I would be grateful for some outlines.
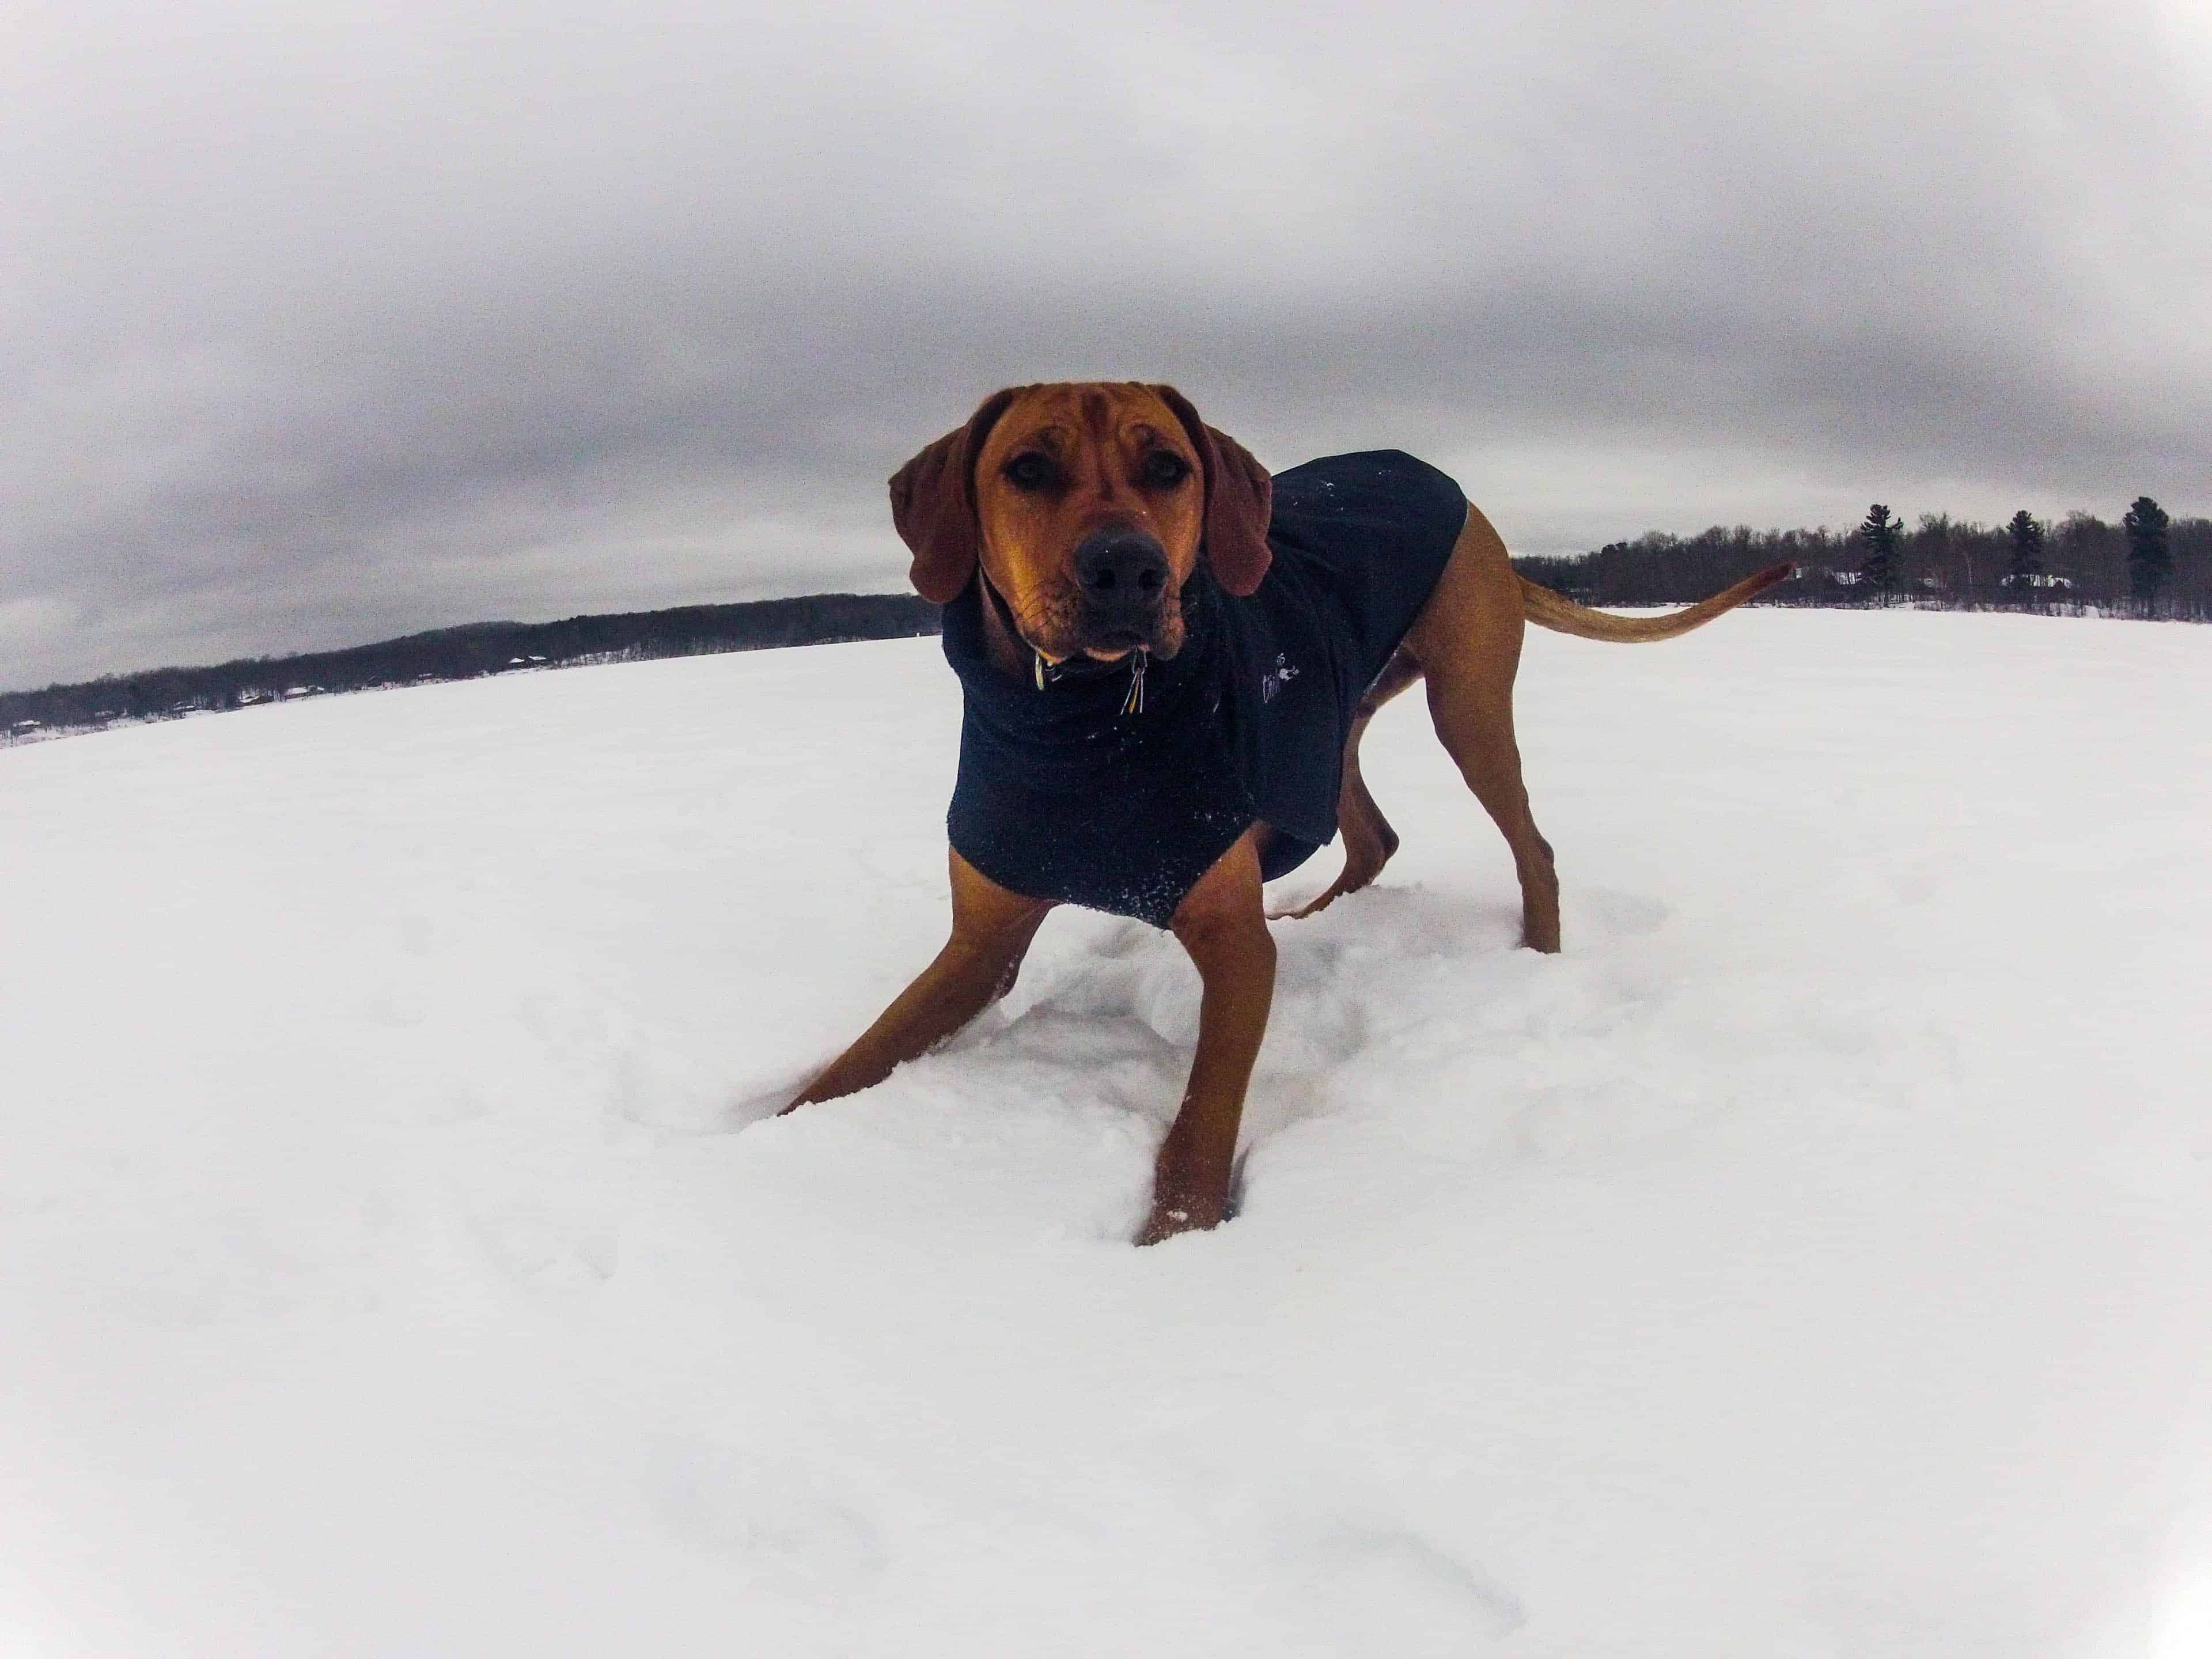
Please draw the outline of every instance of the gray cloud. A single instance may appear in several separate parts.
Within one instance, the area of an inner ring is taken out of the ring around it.
[[[2182,0],[1990,7],[1651,5],[1627,19],[1543,6],[1227,7],[832,11],[682,7],[290,7],[186,1],[167,9],[73,7],[17,23],[0,80],[1,211],[13,233],[0,258],[0,685],[181,659],[356,641],[411,627],[897,581],[880,488],[890,468],[999,383],[1075,374],[1170,378],[1277,465],[1339,447],[1402,443],[1451,466],[1522,550],[1565,551],[1654,526],[1852,520],[1869,497],[1982,515],[2120,504],[2140,489],[2202,512],[2212,466],[2212,225],[2201,178],[2212,143],[2212,33]]]

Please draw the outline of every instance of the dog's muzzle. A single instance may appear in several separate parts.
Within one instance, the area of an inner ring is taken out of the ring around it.
[[[1073,568],[1081,600],[1077,629],[1082,647],[1116,652],[1156,647],[1170,591],[1170,568],[1164,549],[1153,537],[1138,529],[1114,528],[1094,532],[1078,545],[1073,555]]]

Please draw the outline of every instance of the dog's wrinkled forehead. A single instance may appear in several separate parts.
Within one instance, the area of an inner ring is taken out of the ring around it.
[[[1087,454],[1103,462],[1107,457],[1132,449],[1169,448],[1197,468],[1201,461],[1176,412],[1150,386],[1063,383],[1024,388],[998,418],[977,460],[979,472],[987,473],[1024,448],[1034,448],[1068,465]]]

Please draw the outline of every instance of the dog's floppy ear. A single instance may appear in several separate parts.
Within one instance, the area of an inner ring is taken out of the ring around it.
[[[1204,529],[1205,554],[1217,581],[1231,594],[1247,597],[1257,589],[1273,559],[1266,537],[1271,511],[1272,480],[1267,470],[1235,440],[1202,422],[1190,402],[1170,386],[1154,386],[1152,389],[1175,412],[1200,457],[1205,476],[1206,496]]]
[[[891,477],[889,485],[895,528],[913,554],[910,583],[922,597],[934,604],[947,604],[965,588],[975,569],[981,542],[981,527],[974,488],[973,466],[990,429],[1016,395],[1007,388],[988,397],[965,424],[926,447]]]

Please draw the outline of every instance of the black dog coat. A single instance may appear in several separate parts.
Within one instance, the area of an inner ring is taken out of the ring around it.
[[[1224,593],[1200,565],[1182,590],[1187,641],[1176,656],[1144,667],[1141,708],[1128,710],[1133,671],[1063,673],[1040,688],[1030,677],[1011,678],[988,659],[980,578],[944,608],[943,649],[963,685],[964,707],[958,772],[947,822],[951,846],[989,879],[1018,894],[1083,905],[1165,927],[1187,891],[1255,819],[1273,830],[1261,851],[1268,880],[1293,870],[1335,836],[1344,748],[1356,709],[1433,591],[1466,518],[1466,498],[1449,477],[1400,451],[1378,451],[1324,458],[1275,476],[1268,537],[1273,562],[1253,596]]]

